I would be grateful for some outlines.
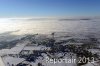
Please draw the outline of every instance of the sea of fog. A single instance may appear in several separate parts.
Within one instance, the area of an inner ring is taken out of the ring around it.
[[[71,32],[75,33],[73,32],[77,33],[88,32],[92,32],[99,33],[100,31],[100,20],[92,19],[94,20],[66,20],[52,19],[8,19],[4,18],[6,19],[0,19],[0,32],[1,34],[7,32],[12,31],[11,34],[18,35],[27,34],[31,34],[40,33],[45,34],[53,32]]]

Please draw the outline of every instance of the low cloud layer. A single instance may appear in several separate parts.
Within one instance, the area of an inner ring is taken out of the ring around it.
[[[100,31],[99,28],[100,28],[99,26],[100,22],[98,21],[100,21],[99,17],[90,17],[92,18],[88,17],[84,17],[76,18],[78,17],[74,18],[69,18],[63,17],[65,18],[61,17],[63,18],[59,17],[54,17],[56,18],[52,17],[45,17],[47,18],[43,17],[39,18],[39,17],[34,18],[30,17],[32,18],[1,18],[0,21],[0,26],[1,30],[0,28],[0,33],[4,33],[6,34],[5,32],[9,33],[13,35],[17,35],[28,34],[43,33],[43,34],[47,33],[56,32],[82,32],[82,31],[84,32],[89,31],[93,32]],[[8,32],[10,31],[15,31],[13,32]],[[94,31],[95,30],[97,31]]]

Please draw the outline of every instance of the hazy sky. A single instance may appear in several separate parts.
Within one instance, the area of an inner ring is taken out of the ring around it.
[[[17,17],[22,16],[20,17],[27,16],[99,16],[100,14],[100,0],[0,0],[0,17]]]

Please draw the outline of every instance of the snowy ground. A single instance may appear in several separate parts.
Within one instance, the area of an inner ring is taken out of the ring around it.
[[[4,49],[0,50],[0,57],[1,55],[0,60],[0,64],[1,64],[0,66],[4,66],[2,65],[5,64],[5,66],[11,66],[13,64],[16,66],[17,64],[22,63],[34,66],[36,66],[39,64],[37,63],[42,63],[42,65],[47,66],[77,66],[77,63],[47,63],[46,61],[47,57],[50,57],[48,56],[57,58],[64,57],[61,59],[69,58],[73,58],[77,60],[77,56],[73,50],[76,50],[81,52],[81,49],[80,48],[78,49],[79,46],[83,45],[83,43],[79,43],[79,42],[73,40],[73,38],[76,39],[78,39],[78,41],[80,40],[84,42],[84,38],[85,39],[90,39],[85,36],[85,38],[82,34],[81,36],[83,37],[80,37],[80,35],[74,35],[73,37],[71,36],[66,36],[66,34],[63,36],[59,36],[59,35],[57,36],[56,34],[55,42],[59,42],[65,40],[63,41],[68,41],[67,43],[59,44],[61,45],[58,44],[56,48],[56,45],[54,45],[56,49],[57,47],[58,49],[58,46],[66,46],[67,49],[69,47],[71,50],[72,48],[72,50],[68,52],[64,52],[60,51],[54,53],[54,56],[51,52],[51,55],[49,52],[45,52],[41,54],[43,56],[38,56],[36,60],[34,61],[36,62],[31,62],[25,60],[27,59],[23,58],[19,58],[20,52],[25,51],[32,51],[30,50],[35,51],[33,50],[37,51],[41,51],[40,50],[44,51],[47,50],[45,51],[49,50],[47,51],[51,50],[50,47],[46,47],[45,45],[38,45],[38,42],[37,44],[36,42],[37,45],[30,45],[32,39],[33,41],[33,37],[31,38],[29,37],[31,36],[29,36],[21,42],[17,44],[15,45],[17,46],[10,48],[12,49]],[[90,48],[86,48],[89,50],[83,49],[90,52],[93,54],[97,53],[99,55],[100,53],[99,49],[100,51],[99,41],[97,45],[98,45],[98,46],[94,48],[95,47]],[[96,62],[99,60],[97,59],[98,60],[94,62],[96,63],[88,63],[84,65],[81,66],[99,66],[99,64],[100,62]],[[44,39],[45,37],[41,38],[39,38],[39,41],[46,40]],[[37,37],[35,41],[38,41],[38,39]],[[89,43],[90,40],[88,40]],[[69,46],[67,46],[68,44]],[[72,41],[69,41],[70,40]]]

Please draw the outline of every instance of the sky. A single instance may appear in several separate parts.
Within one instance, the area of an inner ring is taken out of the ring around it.
[[[100,0],[0,0],[0,17],[21,17],[36,16],[100,16]]]

